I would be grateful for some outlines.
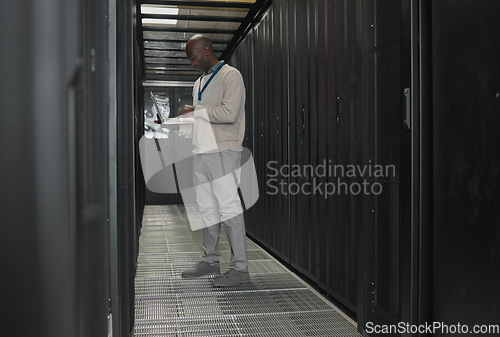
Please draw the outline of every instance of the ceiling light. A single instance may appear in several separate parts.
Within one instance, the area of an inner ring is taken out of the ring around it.
[[[174,15],[178,15],[179,10],[178,8],[168,7],[149,5],[141,5],[141,13],[144,14],[153,14]]]
[[[143,24],[160,24],[173,25],[177,24],[177,20],[173,19],[151,19],[146,18],[142,19],[142,21]]]

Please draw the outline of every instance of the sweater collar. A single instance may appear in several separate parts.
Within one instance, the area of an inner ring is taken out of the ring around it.
[[[221,60],[219,62],[209,69],[207,71],[204,75],[207,75],[213,73],[218,67],[218,66],[224,62],[225,61]]]

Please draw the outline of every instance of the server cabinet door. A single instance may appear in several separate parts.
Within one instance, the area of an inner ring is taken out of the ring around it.
[[[316,13],[317,18],[316,29],[317,43],[316,55],[317,83],[313,98],[317,103],[317,149],[319,164],[325,166],[325,173],[323,177],[316,177],[317,184],[322,184],[323,193],[318,196],[318,229],[317,233],[318,275],[318,285],[336,298],[345,297],[339,286],[340,280],[345,273],[343,254],[344,244],[344,239],[337,235],[339,224],[337,220],[338,215],[337,198],[333,195],[327,195],[326,184],[335,184],[335,177],[330,168],[337,163],[337,140],[338,136],[337,121],[338,110],[337,99],[336,47],[334,38],[336,29],[335,20],[334,2],[326,0],[317,1]]]
[[[410,156],[404,157],[402,152],[411,153],[411,144],[405,141],[403,130],[403,73],[408,72],[409,62],[402,57],[403,42],[402,26],[410,23],[402,20],[402,14],[409,1],[363,1],[363,78],[363,118],[367,123],[363,129],[364,135],[363,162],[373,168],[370,179],[372,183],[376,184],[377,190],[364,197],[361,227],[360,266],[360,292],[358,318],[358,323],[363,330],[367,321],[376,324],[396,324],[401,320],[402,300],[402,267],[410,262],[409,256],[402,254],[404,247],[410,247],[409,236],[403,234],[406,225],[402,220],[402,181],[410,177],[408,171],[402,172],[403,163],[401,159],[410,160]],[[405,144],[404,150],[400,144]],[[405,284],[410,284],[408,279]]]
[[[288,164],[288,67],[287,60],[288,56],[287,15],[287,1],[283,0],[275,2],[273,10],[268,14],[269,19],[268,23],[269,31],[269,47],[271,64],[272,64],[269,75],[270,87],[269,89],[271,93],[269,104],[269,137],[270,143],[269,154],[267,163],[275,163],[275,167],[282,167]],[[269,196],[269,211],[270,230],[271,249],[277,254],[285,260],[289,260],[289,243],[290,237],[289,218],[288,214],[289,208],[289,194],[280,192]]]
[[[271,9],[256,28],[254,32],[255,40],[255,88],[254,102],[255,106],[255,142],[256,146],[255,153],[260,191],[260,197],[257,206],[258,215],[255,222],[255,234],[257,238],[263,240],[269,249],[284,259],[288,259],[289,251],[288,195],[280,190],[281,176],[274,173],[288,163],[287,126],[288,121],[287,62],[283,61],[287,59],[286,16],[286,1],[276,1]]]
[[[356,61],[356,20],[351,20],[353,28],[347,31],[344,27],[347,23],[344,18],[348,13],[342,2],[320,1],[290,1],[290,22],[291,60],[290,64],[292,93],[290,101],[293,112],[291,116],[291,164],[294,172],[301,171],[291,177],[289,187],[292,198],[291,217],[292,239],[292,264],[326,291],[351,309],[355,311],[357,287],[356,233],[351,211],[351,196],[349,192],[339,193],[339,183],[348,184],[341,169],[338,173],[333,169],[337,166],[345,167],[352,162],[351,154],[352,142],[351,136],[352,116],[355,110],[358,67],[353,65]],[[352,43],[343,35],[351,32]]]
[[[313,165],[311,152],[316,153],[316,138],[317,116],[316,102],[314,102],[311,93],[315,91],[316,82],[314,25],[315,25],[314,1],[307,2],[298,0],[289,2],[290,16],[290,82],[291,88],[290,105],[291,109],[290,120],[291,124],[290,133],[290,175],[287,187],[291,202],[291,264],[300,271],[313,280],[317,279],[318,272],[316,246],[317,248],[317,201],[314,195],[304,193],[300,188],[308,186],[311,181],[311,171],[304,172],[306,165]]]
[[[269,137],[268,133],[269,123],[269,115],[272,113],[268,110],[269,92],[269,87],[267,75],[270,67],[267,61],[268,45],[267,43],[268,39],[264,23],[261,23],[254,31],[254,37],[255,41],[254,48],[254,74],[255,78],[254,99],[255,105],[254,109],[255,113],[254,119],[255,135],[255,150],[254,155],[257,173],[259,188],[259,199],[254,207],[255,221],[254,234],[255,238],[267,246],[270,246],[269,230],[270,232],[270,225],[268,217],[269,211],[269,206],[266,182],[266,168],[269,144]]]
[[[253,43],[254,35],[253,30],[251,30],[241,44],[240,44],[231,57],[230,64],[238,69],[241,73],[243,78],[246,91],[245,110],[245,137],[243,142],[243,146],[249,149],[253,155],[255,154],[254,143],[254,136],[255,132],[254,121],[254,111],[253,104],[254,100],[253,73]],[[245,225],[247,233],[254,237],[254,226],[255,220],[254,218],[255,206],[245,212]]]
[[[329,198],[335,205],[335,215],[329,224],[329,239],[332,244],[330,253],[331,259],[328,264],[329,288],[338,300],[354,311],[356,310],[357,294],[357,246],[359,239],[356,232],[361,225],[361,204],[367,194],[362,186],[366,178],[361,173],[352,171],[353,166],[363,167],[365,163],[361,150],[364,146],[363,139],[361,107],[361,95],[360,38],[360,20],[361,6],[359,1],[334,1],[326,3],[328,16],[332,20],[328,22],[331,39],[329,55],[332,55],[335,68],[334,72],[332,88],[329,95],[332,106],[332,123],[334,142],[334,157],[333,168],[330,181],[335,187],[335,193]]]

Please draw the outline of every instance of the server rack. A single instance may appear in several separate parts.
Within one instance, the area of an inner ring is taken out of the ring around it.
[[[395,323],[414,310],[416,304],[410,300],[410,279],[416,271],[404,269],[415,253],[409,249],[412,233],[409,229],[412,216],[402,217],[403,208],[409,215],[412,183],[412,150],[417,132],[404,126],[405,88],[411,86],[411,22],[410,1],[317,1],[277,0],[233,55],[236,66],[246,69],[252,67],[254,74],[253,90],[247,91],[254,104],[253,115],[246,119],[252,121],[254,144],[252,149],[256,162],[260,193],[260,200],[249,212],[249,234],[355,314],[362,332],[365,322]],[[316,167],[324,163],[332,165],[394,165],[394,174],[389,177],[368,177],[367,182],[380,184],[385,192],[380,195],[337,194],[332,196],[305,194],[289,188],[311,183],[338,183],[337,177],[347,184],[361,183],[360,177],[316,176],[306,173],[284,178],[288,190],[277,195],[269,195],[267,163],[275,161],[277,166]],[[253,61],[242,55],[254,55]]]
[[[14,295],[6,297],[9,314],[5,333],[18,336],[105,336],[112,332],[118,336],[120,329],[111,330],[110,310],[119,309],[113,317],[125,336],[130,330],[133,312],[130,301],[133,288],[135,226],[134,175],[133,168],[132,105],[133,89],[131,57],[131,30],[132,26],[131,3],[121,2],[116,13],[116,1],[49,0],[2,4],[2,32],[7,32],[12,46],[4,50],[7,61],[2,57],[2,71],[6,64],[12,73],[2,79],[2,102],[12,100],[5,125],[19,121],[26,131],[26,135],[14,135],[10,142],[2,138],[3,145],[19,141],[20,147],[13,145],[8,157],[14,166],[8,166],[7,184],[1,183],[7,192],[1,199],[8,202],[9,212],[17,212],[17,217],[1,216],[13,230],[7,230],[2,236],[9,244],[2,243],[2,256],[10,257],[3,275],[9,275],[5,289]],[[113,159],[111,149],[115,149],[122,164],[112,173]],[[117,185],[120,192],[115,203],[110,200],[109,192]],[[113,103],[118,114],[114,120],[109,120]],[[17,82],[23,82],[27,90],[21,90]],[[12,29],[14,23],[22,25],[22,29]],[[111,137],[122,132],[119,139]],[[115,59],[110,56],[114,50]]]

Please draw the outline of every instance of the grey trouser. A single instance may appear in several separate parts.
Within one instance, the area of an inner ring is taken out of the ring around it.
[[[236,151],[226,150],[219,153],[199,154],[194,157],[194,182],[196,190],[197,203],[206,227],[203,230],[203,245],[205,254],[202,259],[212,265],[220,264],[220,255],[219,242],[221,222],[222,220],[231,248],[231,257],[230,268],[242,271],[248,271],[248,265],[246,235],[243,214],[243,210],[238,193],[238,186],[241,175],[240,165],[241,153]]]

